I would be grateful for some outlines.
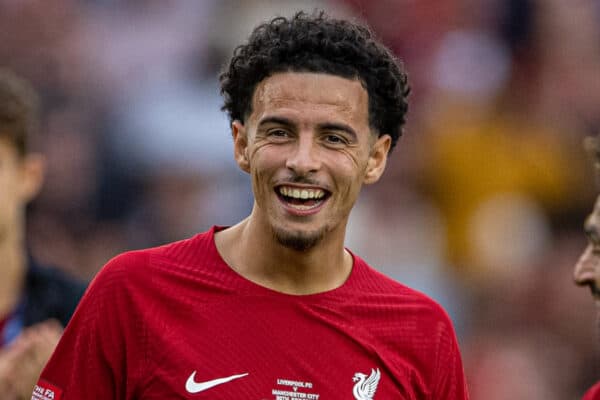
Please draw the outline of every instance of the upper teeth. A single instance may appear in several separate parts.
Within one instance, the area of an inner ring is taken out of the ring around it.
[[[282,195],[298,199],[318,199],[323,198],[325,194],[323,190],[317,189],[306,189],[292,188],[283,186],[279,188],[279,191]]]

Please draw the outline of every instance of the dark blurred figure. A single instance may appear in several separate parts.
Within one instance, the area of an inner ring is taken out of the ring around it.
[[[28,255],[25,242],[25,211],[27,203],[36,196],[43,182],[45,161],[42,155],[31,151],[29,142],[38,127],[37,95],[27,82],[18,77],[8,70],[0,69],[0,258],[2,262],[0,266],[0,392],[3,400],[21,399],[28,398],[43,366],[54,349],[62,332],[85,289],[85,285],[66,276],[55,269],[40,266]]]

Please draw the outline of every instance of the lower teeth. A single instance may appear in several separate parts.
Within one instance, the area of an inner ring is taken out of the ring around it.
[[[314,208],[315,208],[316,205],[309,206],[305,205],[290,205],[294,208],[300,210],[308,210]]]

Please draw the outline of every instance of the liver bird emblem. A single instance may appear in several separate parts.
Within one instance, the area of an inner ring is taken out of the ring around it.
[[[359,372],[355,373],[353,378],[353,382],[356,382],[353,389],[353,394],[356,400],[373,400],[380,378],[380,373],[379,369],[371,369],[371,374],[368,376],[365,374]]]

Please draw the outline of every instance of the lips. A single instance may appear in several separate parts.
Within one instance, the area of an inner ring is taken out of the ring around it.
[[[317,212],[329,197],[330,193],[324,189],[313,187],[304,187],[288,185],[280,185],[275,188],[275,191],[278,197],[288,210],[295,214],[308,215]]]

